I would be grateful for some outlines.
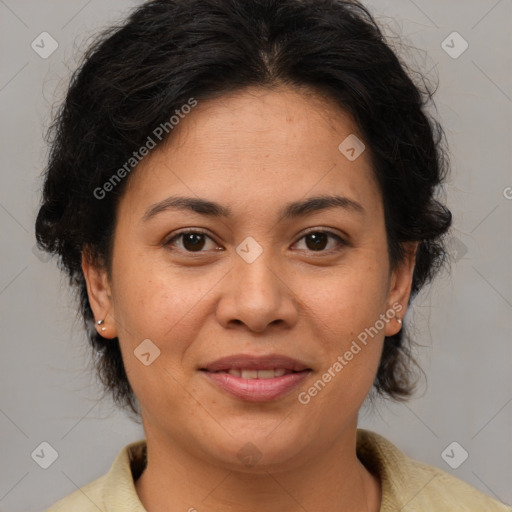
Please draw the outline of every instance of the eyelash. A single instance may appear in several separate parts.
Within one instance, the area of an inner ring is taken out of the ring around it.
[[[349,244],[337,234],[329,230],[313,229],[301,235],[303,236],[294,243],[294,245],[305,238],[307,235],[314,234],[325,234],[332,238],[336,239],[339,245],[337,248],[317,251],[309,250],[307,252],[322,254],[329,254],[341,250],[341,248]],[[203,235],[215,242],[209,235],[208,233],[199,229],[194,229],[180,232],[175,235],[164,243],[164,246],[169,247],[173,246],[174,241],[188,234],[196,234]],[[180,248],[179,251],[182,251],[188,254],[200,254],[207,251],[190,251]]]

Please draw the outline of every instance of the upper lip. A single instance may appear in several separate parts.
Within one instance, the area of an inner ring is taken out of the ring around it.
[[[258,370],[283,369],[293,371],[301,371],[310,369],[308,366],[297,360],[283,355],[275,355],[259,356],[240,354],[229,356],[218,359],[200,368],[201,370],[205,370],[211,372],[226,371],[230,369],[247,369]]]

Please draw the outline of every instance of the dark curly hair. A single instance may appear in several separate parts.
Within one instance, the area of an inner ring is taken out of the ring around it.
[[[390,264],[393,268],[404,258],[404,241],[419,241],[410,299],[433,277],[445,260],[444,239],[451,223],[451,212],[440,203],[437,194],[448,168],[442,128],[426,111],[433,94],[423,81],[415,83],[388,44],[370,12],[357,1],[325,0],[154,0],[138,6],[121,26],[110,27],[88,50],[79,69],[73,74],[66,97],[48,133],[50,151],[41,206],[36,223],[36,236],[40,248],[59,256],[59,262],[77,288],[89,340],[94,348],[94,359],[100,379],[118,405],[127,405],[137,414],[137,402],[125,372],[118,339],[107,341],[96,332],[81,265],[82,252],[86,250],[94,262],[109,268],[118,201],[130,176],[119,182],[102,200],[93,192],[104,185],[145,142],[150,134],[191,98],[202,101],[253,85],[271,88],[278,85],[305,88],[328,96],[353,116],[369,151],[383,198]],[[396,400],[405,400],[414,391],[417,366],[411,352],[411,341],[404,330],[386,339],[373,391]]]

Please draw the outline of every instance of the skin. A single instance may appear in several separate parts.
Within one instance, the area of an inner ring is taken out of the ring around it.
[[[214,100],[201,102],[176,126],[166,144],[152,150],[133,173],[119,205],[110,273],[82,258],[94,318],[105,318],[103,337],[119,337],[127,375],[140,403],[148,450],[148,466],[136,483],[136,491],[148,512],[248,510],[379,511],[381,500],[381,482],[360,463],[356,454],[357,413],[374,382],[385,336],[396,334],[401,326],[394,318],[305,406],[296,396],[313,385],[349,347],[354,339],[395,304],[401,305],[403,317],[409,297],[416,246],[409,244],[406,258],[392,271],[388,258],[382,199],[372,171],[368,149],[351,162],[337,148],[348,135],[360,133],[351,117],[327,98],[285,86],[272,89],[249,88]],[[215,387],[198,369],[218,358],[238,353],[262,355],[279,353],[302,361],[313,370],[299,388],[272,402],[250,404]],[[232,218],[215,218],[185,210],[168,209],[145,221],[144,214],[155,204],[172,195],[200,197],[232,209]],[[281,221],[278,214],[285,204],[320,195],[341,195],[359,203],[365,212],[336,207]],[[235,250],[248,235],[254,238],[264,251],[253,263],[247,263]],[[160,356],[146,367],[133,353],[143,339],[149,339],[160,349]],[[182,237],[168,243],[183,228],[208,232],[198,253]],[[250,441],[262,456],[256,465],[248,467],[236,455]],[[328,237],[318,251],[305,234],[307,230],[330,231],[347,242]]]

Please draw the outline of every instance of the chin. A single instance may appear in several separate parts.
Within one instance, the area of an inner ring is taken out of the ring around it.
[[[274,421],[256,429],[254,424],[231,430],[239,433],[236,438],[226,435],[221,439],[217,439],[216,449],[212,451],[212,445],[208,445],[208,450],[214,459],[228,470],[245,473],[260,473],[284,471],[306,462],[317,450],[315,439],[318,440],[318,435],[312,432],[308,435],[306,425],[297,425],[293,428],[288,425]]]

